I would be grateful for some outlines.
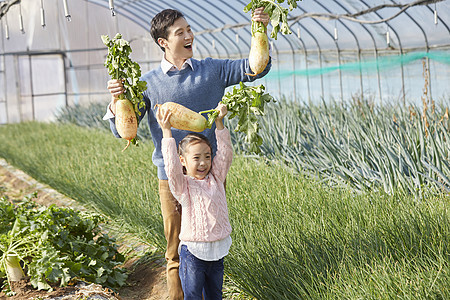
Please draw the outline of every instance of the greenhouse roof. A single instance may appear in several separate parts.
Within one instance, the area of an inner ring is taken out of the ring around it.
[[[386,48],[405,49],[421,48],[426,50],[450,45],[450,1],[386,1],[362,0],[335,0],[319,1],[305,0],[297,2],[298,7],[289,12],[288,19],[293,34],[283,35],[279,34],[276,43],[272,42],[279,51],[292,51],[297,48],[308,50],[382,49]],[[186,17],[196,34],[198,51],[212,55],[229,55],[241,51],[240,43],[249,45],[250,13],[244,13],[243,8],[250,2],[241,0],[211,1],[199,0],[191,1],[97,0],[87,0],[108,10],[113,3],[115,13],[123,15],[147,30],[149,29],[149,22],[156,13],[166,8],[174,8],[180,10]],[[283,6],[287,8],[287,4],[282,2]]]
[[[52,45],[46,39],[52,39],[57,31],[66,38],[79,39],[86,35],[96,36],[97,40],[93,42],[88,41],[87,48],[97,48],[102,46],[97,36],[99,31],[127,33],[128,29],[136,40],[138,35],[150,41],[149,26],[151,19],[160,11],[167,8],[173,8],[182,11],[197,37],[194,46],[197,53],[202,57],[243,57],[247,55],[250,47],[250,12],[244,12],[244,8],[250,0],[198,0],[194,1],[122,0],[39,0],[0,0],[1,8],[0,13],[3,37],[9,40],[8,28],[13,34],[15,25],[21,23],[14,31],[25,33],[28,37],[30,30],[43,44]],[[396,51],[401,54],[410,51],[418,50],[425,51],[450,47],[450,0],[385,1],[363,0],[322,0],[284,1],[278,0],[284,3],[278,4],[287,10],[287,2],[295,2],[298,6],[288,12],[287,21],[292,33],[284,35],[280,33],[270,39],[273,48],[277,53],[301,51],[308,52],[343,51],[347,50],[356,51]],[[24,46],[24,39],[11,39],[4,49],[6,53],[20,48],[20,46],[11,47],[14,43]],[[47,26],[47,33],[38,31],[39,17],[43,28],[46,17],[51,22],[55,17],[59,17],[52,26]],[[70,15],[74,21],[71,25],[63,24],[65,14]],[[74,49],[73,44],[69,49],[61,45],[62,50]],[[32,50],[34,45],[26,45],[27,49]],[[129,29],[131,22],[135,25],[135,29]],[[273,26],[269,26],[268,31],[272,32]],[[70,43],[80,44],[80,41]]]

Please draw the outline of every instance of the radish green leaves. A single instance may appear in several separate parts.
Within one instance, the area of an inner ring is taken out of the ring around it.
[[[265,104],[271,101],[275,101],[273,97],[270,94],[264,93],[265,89],[265,85],[253,86],[247,86],[242,82],[240,82],[239,87],[235,86],[232,91],[226,93],[223,97],[221,103],[226,105],[229,113],[228,118],[231,119],[237,116],[238,122],[235,131],[245,133],[245,141],[248,145],[250,152],[259,153],[260,151],[260,147],[263,141],[261,137],[258,133],[260,127],[258,120],[258,116],[263,116]],[[212,124],[218,115],[218,111],[213,111],[208,114],[208,124]]]
[[[125,260],[124,256],[120,253],[114,239],[101,232],[101,227],[106,220],[100,214],[82,212],[69,208],[51,206],[47,207],[39,206],[32,200],[37,194],[36,192],[19,203],[13,204],[4,197],[0,197],[0,278],[6,276],[5,257],[10,254],[16,255],[22,262],[33,287],[39,289],[52,290],[51,284],[59,283],[62,287],[68,285],[70,281],[78,278],[112,288],[123,286],[127,277],[126,270],[121,267]],[[6,290],[11,287],[4,285]]]
[[[269,14],[271,24],[273,28],[271,35],[272,38],[277,39],[277,33],[280,32],[283,34],[290,34],[291,32],[288,24],[287,19],[288,12],[292,10],[297,7],[298,0],[287,0],[287,2],[289,9],[282,6],[279,4],[284,2],[284,0],[253,0],[244,7],[244,12],[248,12],[255,9],[260,7],[264,7],[266,12]],[[252,21],[252,32],[255,30],[261,30],[260,26],[256,28]]]
[[[117,33],[115,37],[111,39],[106,35],[102,35],[101,38],[103,42],[108,48],[108,52],[105,63],[104,63],[107,68],[112,79],[123,80],[123,84],[126,91],[118,97],[123,100],[123,97],[129,100],[133,105],[137,116],[141,115],[139,109],[145,107],[145,103],[143,100],[142,92],[146,90],[146,81],[140,81],[141,73],[140,67],[138,63],[132,61],[129,56],[131,54],[132,50],[129,42],[123,39],[121,34]]]

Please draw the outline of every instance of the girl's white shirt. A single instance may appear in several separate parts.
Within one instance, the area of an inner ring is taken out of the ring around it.
[[[181,241],[179,245],[178,252],[179,254],[182,245],[186,245],[190,253],[199,259],[206,261],[215,261],[219,260],[227,255],[228,255],[232,242],[231,236],[224,238],[224,239],[212,242],[199,242],[185,241]]]

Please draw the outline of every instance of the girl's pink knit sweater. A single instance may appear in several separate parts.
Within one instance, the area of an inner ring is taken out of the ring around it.
[[[180,240],[184,241],[207,242],[211,242],[221,240],[230,235],[232,229],[229,221],[227,205],[224,186],[225,179],[232,162],[233,155],[229,131],[226,128],[222,130],[215,129],[215,133],[217,140],[217,151],[212,163],[210,172],[202,181],[183,174],[182,170],[182,166],[177,153],[177,147],[174,138],[162,138],[162,152],[164,160],[166,172],[170,189],[173,195],[182,206],[182,218]]]

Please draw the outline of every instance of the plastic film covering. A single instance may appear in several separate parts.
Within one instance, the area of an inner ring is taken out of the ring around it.
[[[109,79],[104,64],[106,49],[99,36],[106,34],[112,37],[119,32],[130,42],[133,50],[132,58],[141,64],[142,73],[158,66],[163,54],[152,39],[149,32],[150,22],[154,15],[167,7],[182,11],[195,34],[194,58],[246,58],[250,49],[250,13],[242,11],[249,1],[232,0],[222,1],[89,0],[2,0],[0,4],[1,9],[0,74],[0,123],[16,122],[35,119],[50,121],[58,108],[68,105],[110,101],[105,82]],[[428,85],[430,95],[435,99],[449,100],[450,1],[410,1],[328,0],[304,0],[297,2],[298,7],[289,12],[288,19],[292,34],[285,35],[279,34],[277,39],[271,39],[273,66],[268,75],[254,84],[266,84],[266,90],[275,97],[285,97],[294,101],[347,101],[356,95],[382,102],[391,100],[419,102],[423,93],[424,84]],[[269,25],[269,34],[273,28]]]

